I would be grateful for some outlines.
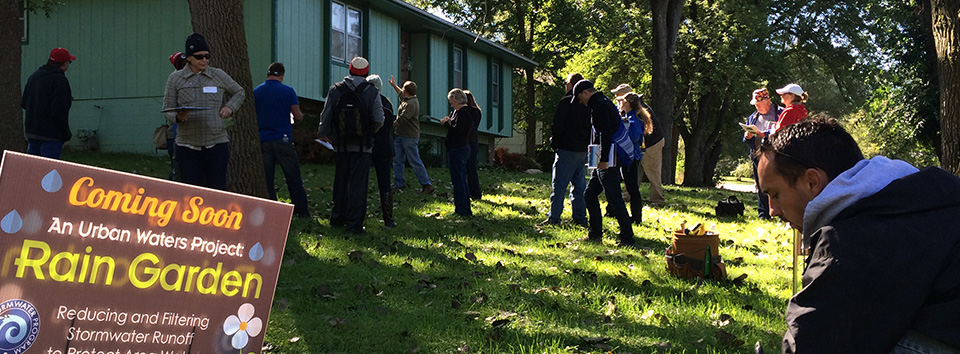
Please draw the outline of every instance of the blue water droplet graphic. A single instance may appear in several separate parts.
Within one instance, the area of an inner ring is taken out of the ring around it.
[[[262,245],[258,242],[250,249],[249,254],[250,259],[254,261],[259,261],[264,255],[264,251]]]
[[[56,168],[43,177],[41,183],[42,186],[45,191],[52,193],[59,191],[62,186],[62,179]]]
[[[20,215],[16,210],[13,210],[10,212],[0,220],[0,229],[7,233],[12,234],[17,232],[23,227],[23,222]]]

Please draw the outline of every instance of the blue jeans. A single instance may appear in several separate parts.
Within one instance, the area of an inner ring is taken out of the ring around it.
[[[193,185],[206,187],[221,190],[226,190],[226,176],[229,159],[229,152],[228,143],[221,143],[209,148],[204,147],[200,150],[196,150],[182,146],[176,146],[176,156],[180,167],[182,182]]]
[[[60,159],[62,150],[63,142],[59,141],[48,141],[33,139],[28,139],[28,148],[27,150],[28,154],[40,156],[55,159]]]
[[[631,221],[621,194],[619,168],[609,168],[605,170],[594,169],[593,171],[586,190],[584,196],[589,214],[589,237],[592,239],[601,239],[603,231],[602,224],[603,213],[601,211],[599,200],[599,195],[601,191],[605,193],[606,198],[611,210],[618,221],[620,229],[619,237],[621,244],[633,244],[634,242]]]
[[[564,199],[569,191],[568,185],[572,183],[573,190],[569,193],[573,211],[573,218],[577,223],[586,224],[586,205],[584,201],[584,193],[586,188],[585,171],[585,166],[587,159],[587,153],[562,150],[557,150],[553,167],[552,180],[553,190],[550,197],[551,205],[548,220],[552,223],[559,223],[564,206]]]
[[[409,162],[417,179],[421,185],[430,185],[431,182],[424,165],[420,157],[418,145],[419,138],[396,136],[394,143],[395,153],[393,162],[394,166],[395,182],[393,187],[400,188],[405,187],[404,170],[405,159]]]
[[[757,189],[758,203],[758,217],[763,218],[770,218],[769,211],[769,200],[767,195],[760,189],[757,169],[758,165],[758,160],[754,159],[751,159],[753,164],[753,177],[755,181],[755,185]]]
[[[471,150],[467,162],[467,177],[470,195],[471,199],[478,200],[482,199],[482,191],[478,174],[478,163],[479,147],[477,141],[472,141],[469,145]]]
[[[278,162],[284,175],[291,200],[295,206],[294,215],[300,217],[309,217],[309,210],[306,195],[301,176],[299,161],[295,148],[292,142],[285,142],[282,140],[275,140],[271,141],[261,142],[261,149],[269,198],[273,200],[277,199],[274,186],[275,180],[275,166]]]
[[[462,216],[472,216],[471,203],[467,178],[467,162],[470,152],[470,146],[464,146],[464,147],[452,149],[447,151],[448,157],[448,165],[454,196],[455,212]]]
[[[910,330],[904,335],[890,353],[893,354],[944,354],[957,353],[959,348],[953,348],[935,339],[926,336],[915,331]]]

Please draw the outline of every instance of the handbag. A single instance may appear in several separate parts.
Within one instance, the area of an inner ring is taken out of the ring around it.
[[[717,205],[715,208],[715,214],[718,218],[726,216],[743,216],[745,208],[744,204],[735,196],[731,195],[725,199],[718,201]]]
[[[168,148],[167,141],[169,125],[165,123],[160,126],[156,128],[153,134],[153,142],[155,146],[155,149],[160,150],[165,150]]]

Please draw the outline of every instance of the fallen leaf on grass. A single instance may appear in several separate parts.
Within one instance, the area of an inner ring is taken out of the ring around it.
[[[538,289],[534,290],[533,291],[534,294],[538,294],[545,291],[549,291],[556,292],[558,289],[558,287],[554,286],[553,287],[543,288]]]
[[[480,317],[481,315],[481,313],[477,311],[467,311],[463,313],[468,319],[476,319]]]
[[[519,293],[521,290],[520,284],[512,283],[513,284],[508,284],[508,287],[510,291],[515,293]]]
[[[580,337],[582,341],[588,344],[595,344],[604,343],[612,339],[609,337]]]
[[[460,302],[456,300],[452,300],[451,303],[451,308],[455,309],[459,309],[461,307],[461,303]]]
[[[465,258],[471,261],[477,261],[477,258],[475,254],[471,252],[467,252],[464,256]]]
[[[733,283],[737,285],[742,285],[744,281],[748,276],[748,274],[744,273],[737,277],[733,280]]]
[[[492,328],[500,328],[504,326],[510,322],[512,320],[506,319],[498,319],[500,320],[496,320],[491,323]]]
[[[295,343],[299,341],[300,339],[300,337],[293,337],[288,340],[291,343]]]
[[[352,261],[358,261],[362,260],[363,255],[361,251],[357,251],[355,250],[348,253],[348,258]]]
[[[276,301],[278,302],[274,308],[278,311],[282,311],[286,310],[289,305],[289,300],[285,299],[280,299]]]
[[[470,348],[468,345],[464,344],[463,346],[459,347],[458,346],[457,352],[460,353],[468,353],[470,352]]]
[[[715,332],[715,336],[720,342],[722,344],[726,346],[738,347],[744,345],[744,341],[739,339],[732,334],[724,330],[720,329]]]
[[[346,320],[342,318],[338,318],[334,317],[335,318],[332,318],[328,321],[331,326],[337,326],[341,325],[346,324]]]

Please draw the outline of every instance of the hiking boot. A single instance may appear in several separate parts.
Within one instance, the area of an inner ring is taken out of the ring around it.
[[[587,220],[585,219],[574,219],[574,223],[582,227],[590,229],[589,228],[589,224]]]
[[[380,193],[380,205],[384,223],[384,227],[391,228],[397,226],[396,222],[393,219],[393,197],[392,192],[386,192],[384,193]]]
[[[421,192],[424,194],[431,194],[435,191],[435,187],[431,184],[425,184],[427,185],[423,185]]]

